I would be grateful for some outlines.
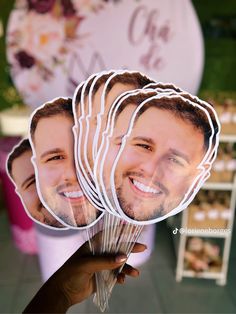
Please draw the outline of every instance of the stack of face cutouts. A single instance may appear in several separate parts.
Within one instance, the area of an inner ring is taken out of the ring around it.
[[[172,85],[157,83],[138,72],[118,71],[111,71],[91,76],[76,89],[73,100],[75,151],[75,159],[77,175],[81,187],[88,200],[100,212],[107,212],[136,225],[143,225],[157,222],[181,211],[190,203],[205,180],[209,177],[211,165],[217,153],[219,125],[215,110],[208,104]]]
[[[171,84],[158,83],[139,72],[131,71],[108,71],[92,75],[75,89],[73,99],[57,98],[43,105],[34,112],[31,119],[29,139],[22,142],[11,154],[8,160],[8,171],[30,216],[51,228],[65,228],[88,229],[89,238],[100,230],[99,244],[91,241],[91,251],[100,253],[121,251],[129,254],[144,225],[155,223],[178,213],[188,206],[210,174],[211,165],[217,154],[220,126],[215,110],[209,104]],[[108,272],[102,277],[96,276],[99,284],[97,304],[103,310],[114,284],[114,275]],[[30,194],[29,187],[37,200],[34,205],[30,206],[26,196]],[[19,163],[19,159],[27,155],[27,161]],[[21,147],[27,141],[27,150]],[[23,175],[23,179],[18,179],[20,171]],[[36,213],[46,217],[38,219]],[[32,212],[29,207],[35,208]]]

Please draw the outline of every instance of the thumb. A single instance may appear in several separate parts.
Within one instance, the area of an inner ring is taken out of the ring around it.
[[[119,254],[121,255],[111,256],[93,256],[85,258],[84,257],[84,261],[83,265],[86,271],[92,274],[93,273],[104,270],[110,270],[115,269],[122,265],[122,264],[126,262],[127,258],[127,256],[123,254]]]

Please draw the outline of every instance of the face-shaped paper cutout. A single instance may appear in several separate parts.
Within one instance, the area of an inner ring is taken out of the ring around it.
[[[74,158],[74,139],[72,129],[74,123],[73,119],[72,104],[71,99],[57,98],[37,109],[32,115],[30,127],[30,140],[33,151],[33,156],[32,160],[35,168],[36,180],[37,189],[41,200],[44,206],[61,222],[67,226],[83,229],[95,224],[97,220],[101,218],[101,212],[95,208],[86,198],[81,188],[77,179]]]
[[[9,155],[7,163],[7,172],[10,178],[14,184],[16,192],[20,198],[24,208],[28,216],[35,222],[41,225],[51,229],[68,229],[63,225],[44,207],[39,198],[36,187],[35,178],[35,174],[33,165],[31,162],[32,152],[29,141],[28,139],[23,139],[18,145],[14,147],[12,151]]]
[[[212,124],[212,118],[207,110],[206,106],[202,106],[187,99],[172,92],[171,94],[159,95],[146,100],[135,110],[130,121],[129,129],[120,142],[111,144],[121,146],[115,159],[107,157],[105,167],[99,170],[103,173],[103,179],[107,196],[120,215],[128,221],[140,224],[147,224],[159,221],[185,208],[193,198],[207,177],[218,146],[218,139],[219,125],[217,120]],[[110,142],[115,139],[113,135],[117,133],[119,125],[117,116]],[[112,156],[112,145],[109,146],[109,136],[106,155]]]

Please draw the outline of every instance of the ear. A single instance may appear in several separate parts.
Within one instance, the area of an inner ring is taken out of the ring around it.
[[[212,165],[212,163],[208,162],[207,162],[203,164],[204,172],[208,172],[210,176],[210,172]]]

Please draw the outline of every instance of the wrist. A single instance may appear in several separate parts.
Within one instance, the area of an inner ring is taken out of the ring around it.
[[[37,293],[29,304],[22,313],[66,313],[69,308],[71,305],[69,301],[55,278],[52,276],[41,288]]]
[[[47,287],[50,292],[49,302],[52,302],[54,305],[55,303],[56,312],[59,313],[66,313],[66,312],[69,308],[71,305],[71,304],[65,293],[61,283],[52,277],[51,277],[47,283],[48,283],[48,287]]]

